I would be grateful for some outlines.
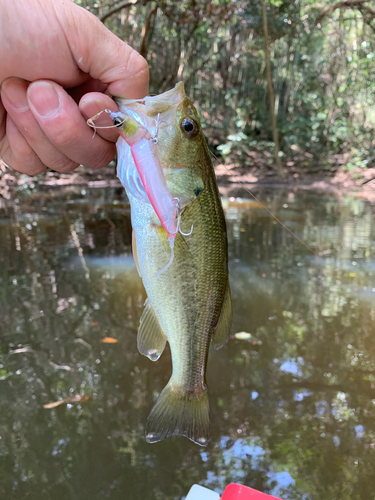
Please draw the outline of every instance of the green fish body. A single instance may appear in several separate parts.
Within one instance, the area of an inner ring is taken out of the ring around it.
[[[232,312],[228,273],[227,240],[226,225],[213,167],[195,108],[185,94],[183,84],[179,83],[173,90],[152,99],[144,113],[157,118],[157,140],[154,146],[161,164],[167,187],[179,204],[179,233],[175,236],[172,263],[166,268],[171,256],[171,250],[166,230],[162,226],[153,207],[133,189],[127,189],[130,202],[133,231],[133,251],[137,266],[148,296],[141,319],[138,335],[138,350],[155,362],[165,349],[166,340],[170,344],[173,366],[173,371],[169,382],[159,396],[148,418],[146,426],[146,438],[148,442],[156,442],[175,435],[182,435],[203,446],[207,445],[209,437],[209,406],[205,376],[208,352],[211,340],[215,348],[221,347],[228,339],[232,318]],[[133,116],[140,111],[142,104],[133,105]],[[120,100],[120,109],[130,109],[131,104],[122,105]]]

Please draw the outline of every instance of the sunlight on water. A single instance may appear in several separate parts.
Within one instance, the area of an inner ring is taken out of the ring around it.
[[[319,255],[317,259],[239,189],[224,201],[228,226],[230,273],[234,310],[233,334],[246,331],[249,335],[233,336],[223,349],[210,353],[208,372],[212,431],[210,446],[203,450],[184,438],[174,438],[151,446],[144,441],[144,423],[156,397],[169,379],[171,366],[169,351],[155,364],[137,353],[136,332],[146,296],[131,254],[130,210],[122,191],[108,189],[77,193],[68,191],[17,200],[0,208],[0,498],[51,500],[84,499],[176,500],[184,497],[194,482],[221,492],[228,483],[236,481],[287,500],[360,500],[373,498],[375,451],[375,240],[374,206],[362,199],[304,192],[289,193],[284,189],[259,191],[260,200]],[[63,399],[67,402],[48,410],[43,406]]]

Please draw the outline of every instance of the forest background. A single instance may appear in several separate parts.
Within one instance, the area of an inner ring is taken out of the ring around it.
[[[157,94],[172,88],[179,80],[184,81],[187,92],[198,108],[210,149],[230,168],[242,168],[240,176],[252,171],[258,178],[299,177],[310,174],[333,178],[339,172],[365,183],[375,181],[375,109],[374,105],[375,85],[375,0],[346,0],[338,2],[303,0],[74,0],[80,5],[93,13],[113,32],[141,53],[150,65],[150,93]],[[5,166],[0,166],[0,186],[6,172]]]
[[[151,79],[150,92],[156,94],[172,88],[177,81],[183,80],[188,93],[199,108],[204,128],[211,147],[230,161],[248,164],[259,161],[272,171],[278,164],[278,171],[291,172],[293,168],[320,169],[332,172],[342,167],[346,170],[360,170],[375,166],[375,144],[374,139],[375,117],[374,97],[375,85],[375,1],[349,0],[337,2],[306,0],[147,0],[117,1],[77,0],[79,4],[96,14],[111,30],[141,53],[149,62]],[[267,70],[267,58],[271,64],[269,74]],[[274,109],[274,124],[271,116]]]

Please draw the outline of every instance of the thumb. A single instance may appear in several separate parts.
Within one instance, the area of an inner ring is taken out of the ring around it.
[[[148,95],[149,73],[147,62],[141,55],[106,28],[103,23],[92,14],[86,10],[73,3],[70,4],[70,9],[66,9],[67,5],[64,0],[60,0],[57,7],[60,11],[60,18],[66,19],[67,23],[61,23],[73,57],[79,68],[85,73],[107,85],[107,90],[111,95],[126,98],[142,98]]]

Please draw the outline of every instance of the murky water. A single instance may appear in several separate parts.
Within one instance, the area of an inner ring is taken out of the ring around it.
[[[120,189],[21,197],[18,202],[0,207],[0,498],[51,500],[180,500],[195,482],[221,492],[228,482],[238,482],[289,500],[367,500],[375,498],[375,240],[374,207],[362,199],[277,190],[259,192],[259,196],[281,220],[319,254],[317,259],[238,189],[234,199],[225,200],[229,235],[230,271],[234,308],[233,334],[244,331],[252,335],[249,341],[233,338],[222,350],[210,353],[208,376],[211,408],[212,438],[206,450],[181,437],[152,445],[145,443],[144,425],[155,398],[168,381],[171,369],[169,351],[155,364],[137,353],[135,334],[146,296],[131,257],[131,232],[129,208]],[[88,401],[46,409],[42,406],[73,394],[90,396]],[[104,337],[116,338],[117,344],[101,343]]]

